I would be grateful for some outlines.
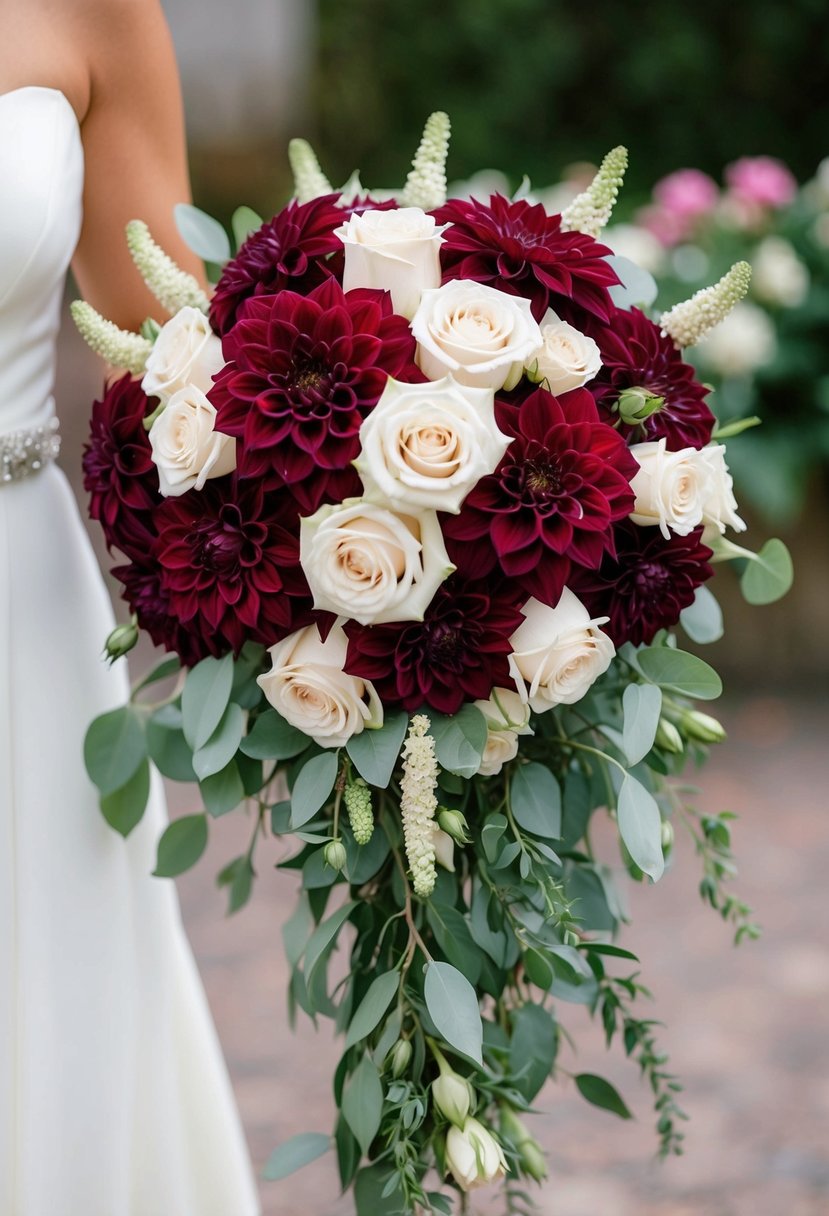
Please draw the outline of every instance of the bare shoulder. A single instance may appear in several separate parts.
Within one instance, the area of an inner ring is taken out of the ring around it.
[[[169,32],[160,0],[58,0],[62,11],[62,20],[73,43],[85,61],[91,88],[91,100],[111,86],[117,86],[123,95],[134,85],[156,85],[158,77],[168,68],[173,56]]]

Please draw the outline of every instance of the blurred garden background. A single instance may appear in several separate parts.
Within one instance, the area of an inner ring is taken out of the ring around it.
[[[356,167],[373,187],[401,183],[428,112],[445,108],[454,122],[450,173],[463,189],[528,187],[554,208],[618,142],[630,149],[630,171],[610,239],[653,272],[665,307],[719,276],[734,259],[747,256],[759,272],[739,324],[718,345],[697,352],[722,418],[758,415],[764,423],[728,445],[752,549],[781,534],[796,558],[795,590],[776,606],[746,610],[728,569],[714,583],[726,618],[727,640],[707,649],[728,685],[721,715],[731,737],[696,783],[699,804],[740,814],[734,841],[743,874],[735,885],[765,927],[762,941],[732,950],[729,931],[698,898],[699,866],[690,837],[677,839],[674,869],[655,890],[630,885],[635,937],[672,1067],[686,1082],[687,1156],[655,1165],[651,1113],[632,1065],[601,1063],[635,1109],[636,1122],[624,1123],[585,1105],[567,1082],[543,1092],[537,1132],[550,1153],[550,1175],[537,1200],[546,1216],[825,1216],[829,1209],[829,1047],[825,1012],[829,998],[827,763],[829,664],[829,183],[826,79],[829,14],[823,0],[625,6],[604,0],[576,7],[554,0],[425,0],[415,5],[384,0],[164,0],[181,62],[196,203],[225,220],[240,202],[270,215],[290,193],[286,147],[293,134],[311,139],[333,183],[340,185]],[[288,1030],[280,927],[293,901],[293,877],[262,871],[251,905],[228,920],[213,875],[238,849],[239,824],[219,822],[206,859],[180,882],[184,911],[228,1058],[258,1168],[276,1144],[298,1131],[328,1131],[332,1112],[328,1080],[336,1059],[328,1025]],[[66,424],[62,462],[83,502],[78,466],[90,402],[100,386],[100,368],[67,325],[61,343],[58,402]],[[265,1216],[348,1216],[350,1202],[337,1198],[334,1163],[326,1160],[281,1184],[264,1184]],[[598,1069],[602,1043],[586,1021],[561,1062],[573,1071]],[[751,187],[728,167],[745,158],[772,157]],[[171,788],[172,812],[192,808]],[[484,168],[503,175],[470,182]]]

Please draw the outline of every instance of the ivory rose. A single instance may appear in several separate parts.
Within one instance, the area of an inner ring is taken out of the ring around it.
[[[672,532],[685,537],[702,522],[711,479],[709,465],[697,449],[689,447],[674,451],[667,451],[665,439],[632,445],[630,450],[640,467],[630,483],[636,497],[630,519],[639,526],[658,525],[663,536],[668,540]]]
[[[707,525],[714,525],[722,534],[728,526],[737,532],[746,531],[746,524],[737,513],[737,504],[733,491],[733,480],[725,460],[725,444],[711,444],[698,451],[699,458],[706,466],[710,475],[705,501],[703,505],[703,522]]]
[[[394,312],[410,320],[417,310],[424,289],[439,287],[441,279],[439,251],[445,226],[438,226],[434,218],[416,206],[391,210],[369,210],[351,216],[334,234],[343,242],[345,258],[342,289],[370,288],[390,291]]]
[[[342,747],[348,739],[368,728],[380,728],[384,722],[382,705],[371,683],[345,673],[343,669],[347,652],[347,639],[342,627],[335,625],[323,643],[316,625],[311,625],[296,632],[270,648],[271,670],[259,676],[258,682],[268,701],[286,721],[307,735],[322,748]]]
[[[597,343],[591,338],[558,317],[554,311],[548,310],[540,325],[542,345],[526,368],[529,378],[537,383],[544,382],[551,393],[557,396],[583,386],[596,376],[601,367],[601,354]]]
[[[446,377],[426,384],[403,384],[390,377],[376,406],[364,421],[360,430],[361,454],[356,463],[368,498],[386,502],[398,508],[432,508],[455,514],[474,485],[497,467],[510,441],[497,427],[494,412],[494,394],[491,388],[474,388],[457,383],[452,377]]]
[[[532,315],[530,301],[522,297],[509,295],[489,286],[466,280],[452,280],[438,288],[424,291],[420,305],[412,320],[411,329],[418,344],[416,361],[429,380],[438,380],[450,373],[459,383],[476,387],[489,387],[496,391],[514,387],[520,380],[525,363],[530,362],[542,344],[540,328]]]
[[[529,707],[514,689],[495,688],[488,700],[477,700],[474,705],[484,714],[487,723],[488,735],[478,774],[486,777],[497,775],[505,763],[515,758],[518,752],[518,735],[534,733],[529,725]]]
[[[149,396],[158,396],[164,403],[180,389],[192,386],[207,394],[212,386],[214,377],[224,366],[221,341],[212,331],[208,318],[199,309],[187,306],[183,308],[161,328],[146,363],[146,369],[141,386]]]
[[[464,1121],[462,1129],[454,1125],[448,1131],[446,1141],[446,1165],[463,1191],[467,1192],[492,1183],[506,1175],[508,1168],[502,1148],[492,1133],[477,1120],[468,1116]]]
[[[531,598],[522,610],[526,618],[510,638],[512,653],[509,660],[510,672],[522,697],[534,712],[543,712],[559,704],[573,704],[580,700],[599,676],[607,670],[615,653],[612,640],[598,627],[608,621],[607,617],[591,618],[589,612],[570,589],[565,587],[557,605],[553,608]]]
[[[454,568],[447,555],[436,513],[431,511],[402,515],[365,500],[350,498],[335,506],[323,506],[312,516],[300,521],[300,560],[317,608],[350,618],[364,625],[421,619],[436,590]]]
[[[224,476],[236,468],[236,440],[215,430],[217,411],[203,392],[193,385],[175,392],[163,410],[155,419],[149,431],[152,458],[157,467],[160,493],[167,497],[178,497],[191,489],[202,490],[207,479]]]

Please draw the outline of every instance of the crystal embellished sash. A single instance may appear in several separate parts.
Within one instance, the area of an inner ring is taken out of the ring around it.
[[[38,472],[46,465],[57,458],[60,448],[59,422],[57,418],[52,418],[43,425],[0,435],[0,485],[21,480]]]

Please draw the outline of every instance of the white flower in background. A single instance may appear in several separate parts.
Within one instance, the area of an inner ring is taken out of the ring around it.
[[[271,670],[259,676],[257,681],[268,701],[286,721],[324,748],[337,748],[345,745],[348,739],[368,728],[380,728],[383,723],[383,707],[372,684],[343,672],[347,651],[347,639],[342,627],[335,625],[323,643],[316,625],[301,629],[270,648]]]
[[[601,241],[612,249],[614,254],[628,259],[651,274],[657,275],[665,269],[666,249],[656,236],[645,228],[636,225],[619,223],[611,226],[603,231]]]
[[[770,304],[786,307],[795,307],[801,304],[806,297],[809,287],[809,272],[789,241],[779,236],[768,236],[760,242],[752,258],[753,277],[752,284],[754,294],[760,299]]]
[[[403,207],[393,210],[369,210],[351,216],[334,234],[343,242],[345,258],[343,280],[343,288],[346,292],[360,287],[390,291],[394,311],[410,320],[416,312],[424,290],[439,287],[441,280],[441,272],[439,251],[445,226],[438,226],[433,216],[426,214],[420,207]]]
[[[300,560],[317,609],[349,617],[365,625],[400,621],[421,620],[437,589],[454,569],[448,557],[435,511],[402,515],[362,499],[350,498],[334,506],[322,506],[313,516],[300,520]]]
[[[671,531],[685,537],[702,522],[711,479],[711,470],[699,451],[691,447],[669,452],[666,448],[666,439],[632,445],[630,450],[640,467],[630,484],[636,498],[630,519],[639,526],[658,525],[663,536],[668,539]]]
[[[233,471],[236,466],[236,439],[215,430],[217,413],[215,408],[202,391],[192,385],[180,389],[170,397],[164,410],[157,415],[149,431],[152,458],[158,470],[160,494],[177,497],[192,489],[202,490],[207,479],[221,477]]]
[[[436,881],[435,848],[437,798],[435,794],[438,772],[434,740],[429,733],[430,719],[422,714],[412,718],[407,737],[402,748],[401,811],[405,849],[415,893],[425,899],[432,893]]]
[[[149,396],[158,396],[164,403],[180,389],[192,386],[204,393],[209,392],[215,376],[225,364],[222,352],[221,340],[212,332],[208,318],[199,309],[187,307],[182,309],[163,326],[146,361],[146,369],[141,386]]]
[[[424,384],[404,384],[389,378],[380,400],[360,427],[361,454],[356,463],[368,498],[382,500],[397,508],[434,509],[457,514],[466,495],[484,475],[494,472],[510,440],[498,430],[494,412],[494,394],[491,388],[471,388],[448,377]]]
[[[715,526],[721,534],[729,527],[738,532],[746,530],[746,524],[737,513],[737,504],[733,491],[733,480],[725,460],[726,449],[724,444],[711,444],[699,451],[698,456],[706,464],[709,474],[709,479],[703,511],[703,522],[709,526]]]
[[[495,688],[488,700],[475,701],[475,706],[483,713],[487,723],[488,735],[478,774],[484,776],[493,776],[500,772],[504,764],[515,758],[518,752],[518,736],[533,733],[529,725],[530,707],[514,689]]]
[[[446,1165],[460,1187],[466,1192],[488,1185],[505,1176],[508,1171],[507,1163],[501,1146],[492,1133],[473,1117],[467,1117],[461,1129],[453,1125],[446,1135]]]
[[[573,704],[583,697],[597,678],[606,671],[615,654],[613,643],[599,627],[610,618],[604,617],[591,619],[589,612],[566,586],[555,609],[531,598],[522,609],[525,619],[510,639],[513,653],[509,657],[510,672],[522,697],[535,712],[543,712],[559,704]]]
[[[548,310],[540,325],[542,344],[538,351],[526,365],[527,376],[536,383],[545,382],[551,393],[557,396],[583,386],[597,374],[601,367],[601,353],[595,341],[558,317],[553,310]]]
[[[776,336],[773,323],[764,310],[756,305],[743,301],[700,343],[699,354],[707,366],[724,376],[736,377],[749,375],[772,360],[776,352]]]
[[[450,374],[461,384],[496,390],[514,387],[522,377],[524,364],[530,361],[542,345],[540,329],[532,315],[529,301],[471,281],[453,280],[438,288],[425,291],[410,327],[418,345],[416,359],[419,367],[430,380],[439,380]]]

